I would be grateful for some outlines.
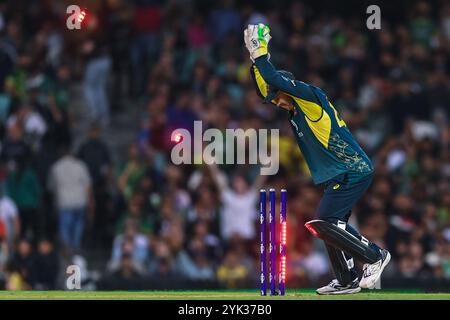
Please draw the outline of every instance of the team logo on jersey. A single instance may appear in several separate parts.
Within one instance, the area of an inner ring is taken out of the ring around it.
[[[336,190],[340,188],[340,184],[337,184],[333,186],[333,190]]]

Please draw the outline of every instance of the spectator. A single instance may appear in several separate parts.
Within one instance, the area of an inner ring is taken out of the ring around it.
[[[233,7],[234,1],[232,0],[221,0],[218,8],[212,11],[209,18],[210,24],[210,30],[216,30],[213,34],[214,38],[214,42],[222,41],[227,36],[231,34],[235,34],[239,33],[241,25],[240,17],[238,11]]]
[[[314,283],[321,278],[329,273],[330,269],[328,264],[328,260],[324,253],[314,249],[313,245],[313,241],[306,241],[302,243],[300,251],[300,256],[292,260],[292,264],[296,265],[302,270],[292,270],[293,275],[297,274],[302,275],[307,278],[308,283]]]
[[[49,138],[51,137],[57,149],[62,145],[66,145],[71,144],[72,140],[70,129],[70,115],[71,117],[69,106],[69,85],[71,78],[71,70],[68,65],[62,64],[57,67],[55,78],[50,80],[50,85],[48,103],[49,132],[50,130]]]
[[[23,129],[24,134],[25,138],[34,149],[36,149],[39,147],[42,138],[48,130],[46,122],[40,113],[36,111],[31,103],[24,103],[18,111],[10,116],[7,121],[7,127],[20,125]]]
[[[59,258],[53,244],[48,240],[44,239],[39,241],[37,248],[36,260],[34,264],[35,271],[36,275],[36,281],[35,288],[39,290],[55,290],[59,273]]]
[[[215,197],[213,192],[207,188],[203,187],[198,189],[194,196],[194,204],[187,214],[187,219],[189,223],[194,224],[200,221],[206,223],[213,230],[212,232],[218,235],[219,233],[219,215],[216,211],[217,205]]]
[[[137,144],[131,143],[128,149],[128,158],[127,160],[120,170],[119,176],[117,181],[118,187],[124,198],[127,200],[133,195],[134,191],[137,186],[140,179],[145,173],[145,166],[139,154],[139,150]]]
[[[9,257],[10,252],[12,248],[10,249],[8,246],[6,235],[6,228],[5,224],[1,221],[0,222],[0,281],[1,285],[0,286],[4,285],[5,275],[5,268],[7,264]]]
[[[156,279],[158,278],[171,279],[177,277],[174,260],[169,246],[163,241],[156,241],[153,247],[154,255],[151,260],[149,266],[149,272],[152,277]]]
[[[107,47],[103,45],[102,41],[95,41],[94,35],[85,41],[82,47],[83,53],[86,57],[86,68],[83,81],[83,89],[84,95],[88,108],[89,115],[91,121],[96,121],[105,126],[109,125],[110,117],[110,108],[108,96],[106,90],[107,82],[111,66],[111,59],[109,55]]]
[[[17,206],[16,205],[13,200],[4,194],[4,187],[0,187],[0,223],[2,223],[4,230],[4,234],[2,238],[5,242],[10,251],[13,247],[13,243],[20,235],[20,220]]]
[[[18,243],[15,253],[12,258],[10,267],[8,268],[10,272],[9,285],[10,285],[17,289],[30,289],[34,287],[36,279],[35,261],[35,254],[32,247],[31,243],[25,239],[21,239]]]
[[[147,79],[145,71],[149,69],[150,65],[149,64],[157,55],[159,44],[158,40],[159,36],[158,31],[160,30],[162,23],[162,1],[160,0],[145,1],[145,2],[135,0],[134,3],[136,7],[134,19],[132,18],[135,35],[133,38],[130,48],[130,56],[133,73],[131,86],[133,89],[133,94],[138,95],[142,94],[143,92],[144,85]]]
[[[131,256],[124,254],[121,258],[120,266],[118,270],[102,280],[101,288],[105,290],[135,290],[140,288],[142,278],[138,271],[134,268]]]
[[[3,142],[1,153],[1,158],[4,163],[11,169],[17,167],[19,162],[30,157],[31,153],[31,149],[25,142],[23,138],[23,131],[21,127],[17,125],[8,126],[6,139]]]
[[[29,290],[32,288],[25,281],[19,269],[15,264],[13,261],[10,261],[6,269],[6,278],[5,289],[8,290],[14,291],[19,290]]]
[[[188,244],[188,249],[193,251],[199,245],[205,247],[206,253],[210,258],[214,258],[216,262],[222,257],[222,247],[221,243],[220,238],[211,232],[210,224],[208,221],[198,220],[193,226],[189,233],[192,237]]]
[[[88,218],[92,219],[92,217],[86,217],[86,212],[89,206],[91,212],[92,208],[91,179],[89,172],[85,164],[73,156],[67,148],[63,153],[63,155],[51,168],[48,184],[49,189],[53,192],[59,217],[59,231],[61,240],[71,254],[81,249],[81,243],[84,231],[85,219]]]
[[[246,280],[249,271],[243,265],[239,263],[238,255],[234,251],[230,251],[226,253],[222,264],[218,267],[217,272],[217,277],[219,281],[229,289],[241,288],[246,285]]]
[[[232,182],[232,188],[228,187],[225,177],[215,166],[211,165],[212,170],[214,170],[213,175],[221,194],[221,199],[223,203],[222,220],[222,228],[221,232],[224,239],[228,240],[233,237],[236,236],[249,240],[255,237],[254,222],[256,219],[257,215],[255,207],[257,201],[258,191],[262,185],[265,176],[259,176],[253,185],[249,187],[245,178],[241,175],[234,175]]]
[[[39,210],[42,192],[40,183],[34,170],[29,163],[29,159],[19,161],[17,168],[9,173],[7,178],[6,185],[7,193],[15,203],[19,210],[21,225],[21,235],[35,239],[42,232],[41,227],[41,219]]]
[[[92,181],[92,188],[95,205],[94,221],[90,227],[95,231],[91,240],[93,245],[97,244],[103,247],[109,244],[104,243],[109,240],[108,228],[104,227],[111,223],[111,213],[112,201],[109,187],[112,177],[112,166],[109,147],[101,138],[101,129],[97,124],[93,124],[90,128],[87,140],[82,143],[77,154],[79,159],[87,165]]]
[[[111,163],[109,147],[107,145],[101,138],[101,128],[94,122],[89,129],[88,138],[79,148],[77,156],[81,160],[87,165],[92,181],[93,186],[97,189],[105,188],[109,178],[111,167]]]
[[[135,194],[128,202],[128,207],[126,212],[120,219],[116,229],[116,233],[126,233],[127,228],[131,221],[139,234],[150,235],[154,230],[154,226],[153,222],[149,218],[142,210],[142,198],[139,194]]]
[[[206,251],[200,250],[192,252],[191,257],[193,263],[192,264],[190,269],[186,266],[188,278],[195,281],[211,281],[215,280],[215,273],[211,263],[211,260],[206,253]]]
[[[138,233],[137,226],[137,220],[131,218],[126,219],[124,234],[118,234],[114,240],[112,255],[109,268],[112,270],[117,270],[120,265],[121,258],[125,253],[131,257],[134,268],[143,272],[145,264],[148,262],[150,245],[148,237],[142,233]]]
[[[196,237],[189,242],[189,247],[188,252],[190,257],[192,261],[192,264],[186,266],[188,278],[194,280],[214,280],[215,276],[213,267],[212,262],[210,250],[209,251],[204,238],[200,237]]]

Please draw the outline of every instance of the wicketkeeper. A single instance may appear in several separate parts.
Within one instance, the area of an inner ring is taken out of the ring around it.
[[[268,44],[271,38],[269,26],[262,24],[248,26],[244,33],[244,39],[252,61],[251,73],[256,85],[258,93],[265,103],[270,103],[287,110],[289,122],[301,151],[309,167],[314,183],[325,185],[324,193],[316,212],[317,220],[308,221],[305,225],[310,232],[324,241],[336,279],[332,280],[329,284],[316,290],[320,294],[346,294],[359,292],[363,288],[374,288],[384,269],[390,260],[390,253],[364,237],[348,223],[352,208],[365,192],[371,183],[374,169],[370,160],[349,131],[343,119],[323,91],[317,87],[295,79],[294,75],[288,71],[276,70],[270,61],[268,50]],[[364,262],[362,278],[359,279],[355,266],[354,259]]]

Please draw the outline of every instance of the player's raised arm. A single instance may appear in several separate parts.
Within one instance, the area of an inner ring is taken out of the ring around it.
[[[301,81],[295,80],[293,74],[287,71],[277,71],[270,61],[270,55],[268,52],[268,44],[271,38],[269,27],[263,24],[249,26],[244,32],[244,40],[252,61],[254,62],[251,69],[252,76],[258,88],[258,93],[266,102],[270,102],[273,97],[270,93],[273,93],[279,90],[296,97],[309,101],[317,102],[317,99],[314,95],[309,85]]]

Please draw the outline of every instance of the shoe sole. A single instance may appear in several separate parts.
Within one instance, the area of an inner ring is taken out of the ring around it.
[[[333,295],[350,294],[357,293],[361,291],[361,288],[359,287],[355,288],[352,288],[339,291],[327,292],[320,292],[316,291],[317,294],[322,295]]]
[[[391,257],[390,253],[388,251],[386,258],[383,263],[381,267],[381,271],[379,272],[379,276],[370,282],[370,285],[366,285],[364,282],[362,287],[361,284],[361,282],[360,281],[360,285],[362,288],[373,289],[375,288],[376,284],[381,277],[382,273],[384,270],[384,269],[390,261]]]

